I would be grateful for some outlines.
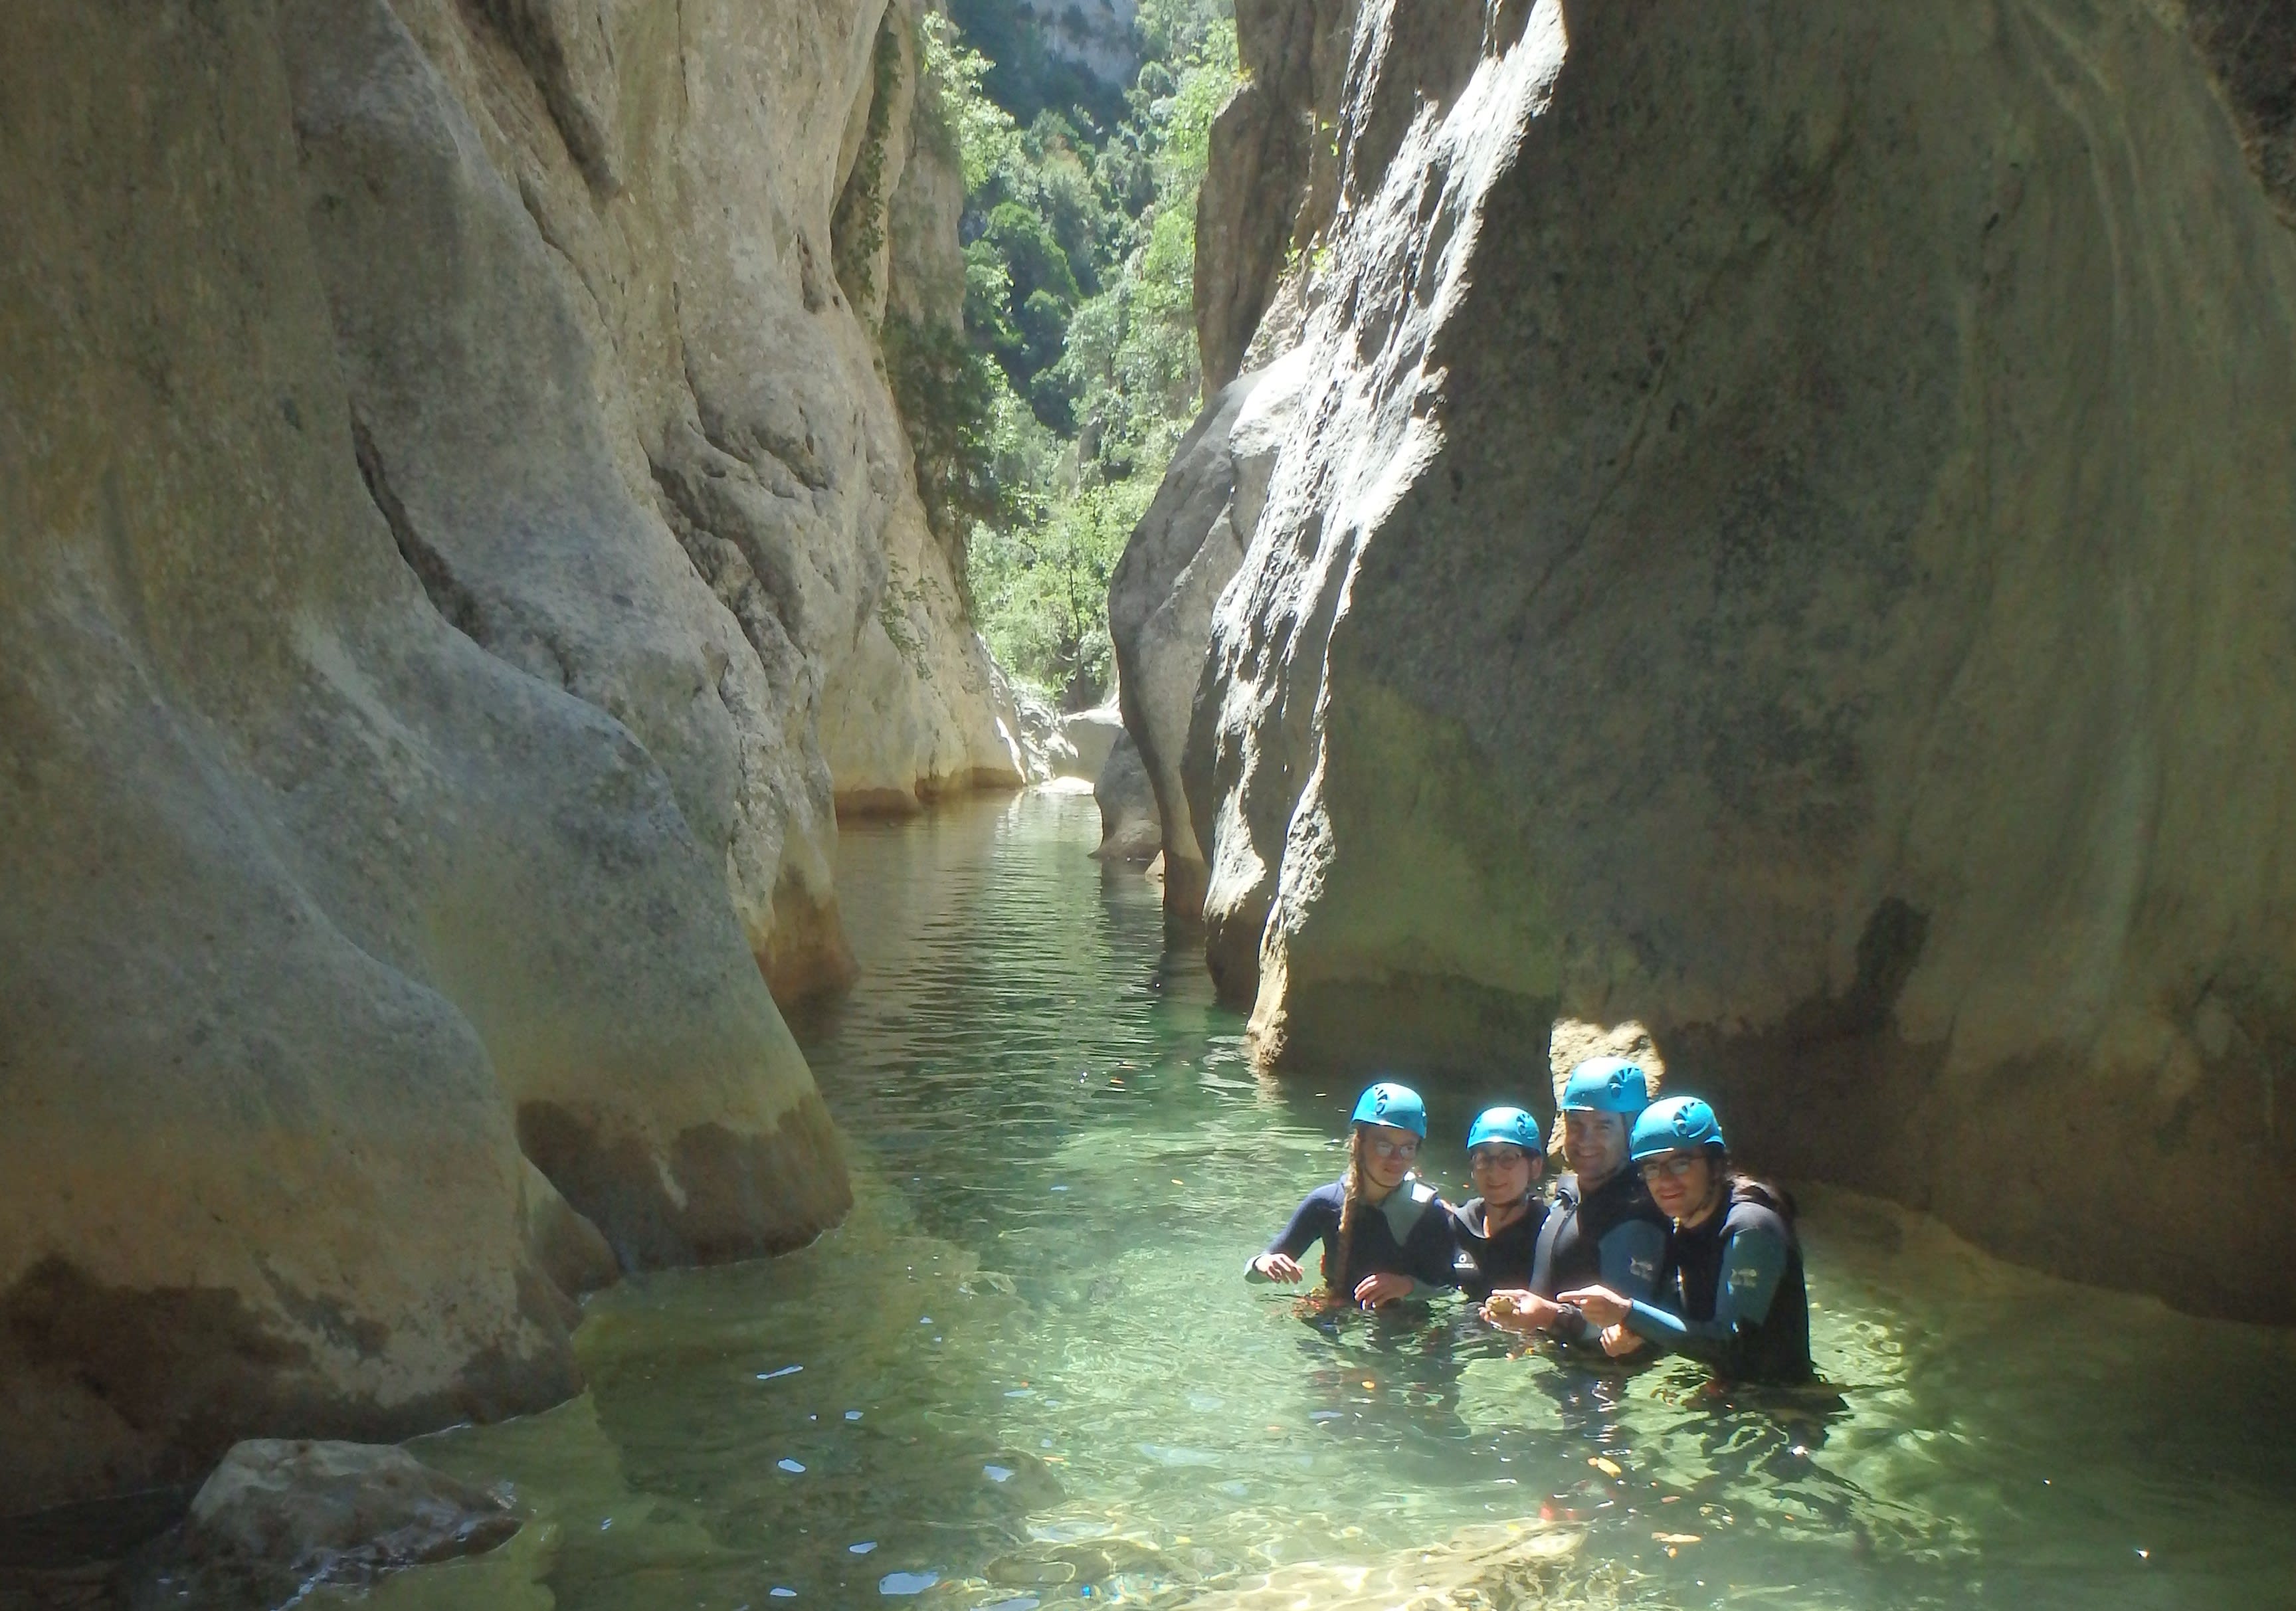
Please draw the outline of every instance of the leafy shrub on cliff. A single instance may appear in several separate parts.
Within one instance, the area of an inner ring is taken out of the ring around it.
[[[970,579],[985,635],[1000,663],[1023,671],[1072,708],[1095,703],[1109,689],[1112,660],[1106,609],[1109,577],[1154,491],[1154,482],[1138,478],[1088,487],[1062,501],[1038,524],[979,527],[970,551]]]

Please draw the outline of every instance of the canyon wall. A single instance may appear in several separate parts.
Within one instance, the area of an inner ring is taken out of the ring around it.
[[[1199,236],[1207,372],[1233,373],[1299,242],[1306,378],[1249,546],[1218,604],[1180,774],[1209,866],[1203,914],[1212,969],[1269,1064],[1539,1075],[1554,1019],[1648,1024],[1682,1088],[1712,1093],[1743,1153],[1763,1166],[1890,1192],[2021,1261],[2247,1318],[2296,1319],[2296,1154],[2283,1135],[2296,1060],[2296,241],[2286,218],[2295,59],[2283,11],[2250,0],[1944,0],[1924,6],[1597,4],[1589,0],[1362,0],[1339,91],[1328,210],[1302,157],[1270,159],[1271,141],[1323,121],[1311,72],[1267,79],[1234,168],[1205,191],[1236,223]],[[1239,20],[1313,36],[1311,0],[1269,0]]]
[[[135,6],[24,0],[0,12],[0,1512],[185,1478],[245,1433],[377,1437],[539,1406],[574,1390],[571,1295],[624,1269],[759,1255],[809,1239],[848,1203],[835,1134],[767,985],[800,994],[849,972],[830,873],[837,809],[906,809],[942,790],[1018,781],[947,548],[929,527],[877,347],[880,321],[958,316],[960,180],[919,89],[913,0],[157,0]]]

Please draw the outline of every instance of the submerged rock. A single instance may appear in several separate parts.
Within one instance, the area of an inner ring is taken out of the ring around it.
[[[264,1611],[288,1605],[322,1585],[362,1586],[391,1571],[484,1553],[516,1534],[521,1520],[504,1495],[478,1489],[425,1466],[398,1446],[255,1439],[234,1446],[197,1493],[180,1529],[157,1550],[131,1599],[138,1611],[185,1603],[227,1611]]]
[[[2296,240],[2276,211],[2263,80],[2279,30],[2210,25],[2200,50],[2177,5],[1960,0],[1921,7],[1451,4],[1365,4],[1338,135],[1341,192],[1308,298],[1307,389],[1249,553],[1221,598],[1183,775],[1209,861],[1208,954],[1270,1062],[1501,1068],[1545,1042],[1553,1018],[1640,1019],[1756,1160],[1898,1194],[2019,1259],[2238,1315],[2296,1319],[2296,1189],[2270,1116],[2296,1017],[2296,797],[2284,786],[2296,724]],[[2252,1183],[2259,1209],[2230,1231],[2182,1182],[2230,1176]]]
[[[1577,1530],[1526,1523],[1467,1529],[1438,1544],[1365,1565],[1307,1562],[1281,1567],[1238,1586],[1219,1588],[1185,1599],[1188,1611],[1559,1611],[1618,1604],[1612,1572],[1587,1573],[1578,1565],[1585,1535]]]

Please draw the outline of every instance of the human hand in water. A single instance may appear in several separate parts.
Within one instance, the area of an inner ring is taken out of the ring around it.
[[[1413,1279],[1406,1275],[1382,1272],[1367,1276],[1355,1288],[1354,1296],[1358,1304],[1368,1309],[1407,1296],[1414,1288]]]
[[[1496,1290],[1481,1307],[1482,1317],[1496,1326],[1526,1334],[1551,1327],[1562,1315],[1559,1305],[1526,1289]]]
[[[1294,1284],[1303,1280],[1304,1271],[1296,1259],[1280,1253],[1265,1253],[1253,1260],[1253,1266],[1261,1275],[1271,1280],[1286,1284]]]
[[[1606,1288],[1594,1286],[1560,1295],[1560,1303],[1575,1306],[1595,1326],[1606,1329],[1622,1324],[1629,1310],[1629,1302]]]
[[[1620,1324],[1606,1327],[1600,1335],[1599,1340],[1605,1355],[1615,1358],[1630,1355],[1644,1346],[1646,1340]]]

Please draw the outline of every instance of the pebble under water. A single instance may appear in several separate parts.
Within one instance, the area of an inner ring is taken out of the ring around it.
[[[552,1413],[419,1441],[420,1456],[469,1479],[511,1482],[537,1520],[496,1553],[314,1601],[493,1611],[763,1611],[770,1606],[1369,1605],[2110,1608],[2296,1605],[2296,1337],[2177,1316],[2159,1303],[2044,1280],[1985,1257],[1925,1219],[1836,1190],[1802,1190],[1816,1356],[1837,1392],[1717,1403],[1685,1363],[1607,1374],[1524,1356],[1458,1304],[1411,1319],[1302,1317],[1288,1295],[1242,1282],[1240,1268],[1307,1190],[1337,1176],[1349,1088],[1261,1083],[1193,953],[1166,951],[1155,889],[1087,858],[1098,825],[1090,799],[1032,794],[842,832],[840,899],[865,974],[852,994],[798,1028],[848,1142],[858,1201],[848,1223],[806,1251],[764,1264],[639,1278],[592,1300],[577,1341],[590,1391]],[[1469,1110],[1499,1090],[1438,1101],[1424,1173],[1458,1193]],[[1526,1541],[1555,1544],[1553,1568],[1474,1575],[1468,1562]]]

